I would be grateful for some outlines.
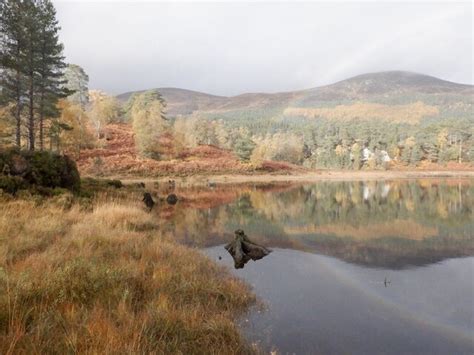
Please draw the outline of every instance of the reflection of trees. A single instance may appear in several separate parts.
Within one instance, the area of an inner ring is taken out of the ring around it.
[[[373,182],[369,183],[357,182],[345,182],[343,183],[323,183],[299,189],[306,189],[307,194],[318,197],[306,200],[304,209],[300,217],[301,222],[319,225],[337,223],[349,224],[354,226],[396,219],[408,219],[413,220],[423,225],[441,227],[439,226],[467,224],[472,220],[472,210],[474,203],[474,188],[470,185],[449,186],[443,183],[433,183],[428,186],[419,184],[415,182]],[[289,190],[288,194],[295,193]]]
[[[215,245],[225,242],[235,229],[241,228],[257,242],[271,246],[308,250],[335,256],[345,260],[371,266],[401,267],[409,265],[420,265],[451,257],[474,254],[474,183],[424,180],[418,181],[327,182],[301,186],[274,192],[248,188],[231,203],[210,209],[191,209],[177,210],[173,220],[174,235],[183,240],[201,246]]]
[[[238,198],[236,202],[232,204],[232,209],[234,213],[234,215],[240,219],[240,220],[244,220],[252,217],[253,213],[255,212],[250,198],[250,194],[247,193]]]

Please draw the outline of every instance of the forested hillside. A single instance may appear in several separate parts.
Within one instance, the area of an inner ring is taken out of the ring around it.
[[[449,162],[470,163],[474,162],[474,90],[472,86],[453,83],[425,75],[407,72],[395,71],[361,75],[331,85],[300,91],[270,94],[256,93],[229,97],[215,96],[186,90],[169,88],[157,89],[167,103],[166,114],[174,124],[175,131],[186,130],[188,144],[206,143],[237,151],[245,145],[250,160],[256,163],[266,160],[281,160],[312,167],[356,169],[411,165],[444,164]],[[125,104],[134,93],[125,93],[117,97]]]

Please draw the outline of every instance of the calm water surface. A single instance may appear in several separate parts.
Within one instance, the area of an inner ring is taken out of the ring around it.
[[[183,242],[200,248],[215,261],[230,268],[234,274],[248,282],[265,305],[264,309],[256,308],[242,320],[242,328],[248,339],[268,351],[276,350],[280,353],[315,354],[474,354],[474,180],[440,180],[355,182],[323,182],[306,185],[279,184],[267,185],[220,186],[216,188],[177,191],[184,199],[177,205],[160,211],[160,217],[166,219],[166,226]],[[242,228],[251,239],[272,249],[272,253],[262,260],[249,262],[244,269],[234,270],[232,258],[222,246],[233,238],[233,230]]]

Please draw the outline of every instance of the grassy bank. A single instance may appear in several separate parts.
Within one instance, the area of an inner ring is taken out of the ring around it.
[[[157,222],[138,204],[121,202],[107,198],[79,202],[68,193],[52,198],[13,199],[9,197],[0,197],[0,354],[19,353],[194,353],[202,351],[213,353],[245,353],[251,351],[241,337],[234,321],[255,299],[245,285],[196,251],[176,244],[171,236],[163,235]]]

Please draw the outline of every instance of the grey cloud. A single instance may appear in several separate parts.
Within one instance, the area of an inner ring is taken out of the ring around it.
[[[294,90],[322,85],[362,73],[386,70],[406,70],[424,73],[457,82],[473,83],[473,60],[472,3],[377,3],[373,2],[351,3],[302,3],[298,2],[278,3],[115,2],[64,2],[55,2],[61,27],[67,61],[83,66],[90,76],[90,86],[113,93],[157,87],[179,87],[223,95],[233,95],[245,92],[270,92]]]

